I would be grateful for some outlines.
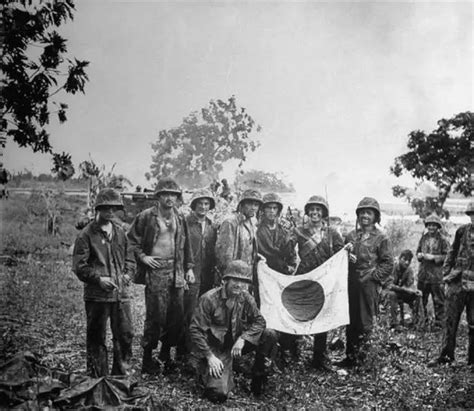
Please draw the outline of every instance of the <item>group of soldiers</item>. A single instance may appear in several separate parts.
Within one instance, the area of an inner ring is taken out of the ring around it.
[[[283,209],[281,198],[273,192],[263,196],[256,190],[244,190],[234,214],[216,227],[208,213],[215,208],[216,202],[211,191],[204,189],[195,192],[190,203],[191,212],[185,216],[176,207],[182,200],[182,190],[172,178],[163,178],[156,184],[156,205],[139,213],[126,231],[117,221],[115,212],[123,208],[120,194],[112,189],[104,189],[96,196],[95,217],[78,235],[73,252],[73,271],[84,284],[84,296],[87,321],[87,371],[92,376],[107,376],[106,323],[110,319],[113,342],[113,359],[112,374],[128,374],[132,352],[133,329],[131,315],[130,286],[132,282],[145,285],[146,310],[142,344],[143,350],[142,373],[157,374],[162,368],[171,369],[178,363],[192,366],[204,388],[204,396],[215,402],[225,401],[233,385],[232,360],[252,351],[256,354],[252,372],[251,391],[257,395],[261,393],[277,355],[289,352],[294,357],[299,357],[300,343],[298,336],[268,329],[259,309],[257,261],[262,257],[271,269],[286,275],[297,275],[311,272],[343,248],[349,255],[348,296],[350,324],[346,327],[346,357],[333,365],[327,355],[327,333],[314,334],[311,366],[322,371],[332,371],[334,366],[351,367],[363,363],[367,353],[367,346],[379,307],[381,291],[385,290],[391,305],[393,325],[397,325],[397,306],[406,302],[414,307],[421,292],[424,308],[430,294],[434,302],[437,324],[445,328],[442,351],[435,364],[453,361],[457,327],[462,310],[466,307],[469,325],[469,364],[473,364],[474,322],[474,229],[472,223],[458,229],[451,249],[441,234],[441,222],[434,216],[424,220],[428,231],[422,237],[416,255],[421,264],[418,282],[420,292],[409,292],[414,280],[410,265],[413,254],[408,250],[403,252],[395,264],[389,239],[377,226],[380,221],[380,206],[374,198],[364,197],[356,207],[357,227],[344,238],[337,230],[328,224],[329,206],[325,198],[317,195],[310,197],[304,206],[304,220],[296,226],[287,225],[280,217]],[[445,312],[443,282],[448,284]],[[474,221],[474,205],[466,212]],[[154,352],[161,340],[160,350],[156,359]],[[171,348],[176,346],[173,360]]]

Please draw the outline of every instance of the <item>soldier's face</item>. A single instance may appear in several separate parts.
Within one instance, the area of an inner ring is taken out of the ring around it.
[[[359,211],[358,216],[359,222],[362,227],[366,227],[375,224],[375,222],[376,214],[374,210],[368,208],[364,208]]]
[[[275,203],[270,203],[265,205],[264,210],[264,218],[272,222],[276,220],[278,216],[279,208],[277,204]]]
[[[260,206],[260,202],[251,200],[247,200],[242,202],[241,207],[241,211],[243,215],[247,218],[250,218],[256,216]]]
[[[399,259],[399,263],[402,268],[405,269],[410,265],[411,261],[411,260],[404,257],[402,257]]]
[[[198,199],[195,204],[195,214],[199,217],[205,217],[209,211],[210,209],[211,204],[210,200],[206,198],[207,199]]]
[[[428,233],[433,234],[438,230],[438,228],[437,224],[430,223],[429,222],[426,226]]]
[[[324,209],[321,206],[313,204],[308,207],[307,215],[312,223],[318,223],[322,221],[324,213]]]
[[[249,287],[249,283],[236,279],[232,278],[228,278],[226,281],[225,285],[226,289],[226,294],[230,297],[236,297],[240,295],[243,291],[248,291]]]
[[[177,194],[173,193],[165,193],[167,192],[159,194],[158,198],[158,202],[161,207],[168,209],[175,207],[177,202],[178,196]]]
[[[115,212],[117,211],[117,207],[111,206],[102,206],[97,209],[97,220],[99,224],[105,224],[115,219]]]

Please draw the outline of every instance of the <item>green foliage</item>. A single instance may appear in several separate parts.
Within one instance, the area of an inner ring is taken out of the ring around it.
[[[388,237],[392,246],[393,250],[394,257],[398,257],[401,251],[407,248],[407,242],[414,234],[414,225],[411,221],[407,220],[391,220],[384,226],[384,230]],[[415,252],[416,245],[415,243],[414,247],[410,244],[412,251]],[[421,232],[416,240],[417,242],[421,236]]]
[[[89,80],[85,70],[89,63],[85,61],[66,59],[66,40],[57,33],[56,29],[73,18],[74,4],[72,0],[35,2],[27,1],[8,1],[3,7],[3,52],[0,67],[3,74],[0,107],[1,118],[0,131],[5,132],[21,147],[30,147],[34,152],[53,153],[48,133],[45,127],[50,123],[50,115],[56,113],[60,122],[66,121],[67,104],[52,101],[52,97],[61,91],[73,94],[84,91],[85,83]],[[60,178],[67,176],[72,171],[70,167],[64,172],[70,156],[54,153],[54,165],[59,167]],[[53,105],[58,109],[54,112]]]
[[[239,187],[241,190],[248,189],[256,189],[265,192],[293,192],[295,191],[292,183],[286,182],[284,176],[279,173],[273,173],[260,170],[256,170],[252,169],[252,170],[238,172],[235,181],[235,186]]]
[[[414,205],[421,214],[434,211],[441,215],[443,206],[450,193],[457,192],[467,196],[471,195],[472,186],[470,166],[474,153],[474,148],[472,144],[474,140],[474,112],[464,112],[456,115],[449,119],[442,119],[438,121],[438,128],[429,133],[418,130],[410,132],[407,144],[408,152],[396,158],[390,170],[392,174],[398,177],[407,172],[419,182],[424,181],[432,182],[439,190],[437,198],[431,198],[421,205],[419,203]],[[395,197],[406,197],[410,203],[411,199],[406,196],[407,187],[396,186],[392,188]]]
[[[181,125],[175,128],[160,131],[157,140],[151,145],[155,153],[152,158],[151,173],[147,173],[147,178],[160,178],[166,176],[174,176],[181,184],[185,184],[190,188],[201,187],[210,183],[213,179],[218,178],[225,162],[232,159],[240,160],[240,166],[246,159],[247,153],[254,151],[260,144],[251,138],[251,134],[255,129],[258,133],[260,129],[245,109],[237,105],[236,99],[233,95],[227,101],[219,100],[211,100],[208,106],[185,117]]]

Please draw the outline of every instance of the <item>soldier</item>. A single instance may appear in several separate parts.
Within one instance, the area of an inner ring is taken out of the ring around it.
[[[456,336],[460,318],[465,308],[469,331],[468,365],[474,365],[474,202],[470,202],[467,207],[466,214],[470,217],[471,222],[458,228],[455,234],[455,238],[444,263],[443,268],[444,281],[447,285],[446,302],[446,313],[447,315],[442,343],[442,348],[439,357],[428,364],[429,366],[433,366],[454,361],[455,355]]]
[[[304,274],[313,270],[322,264],[333,255],[343,248],[344,244],[343,240],[340,234],[328,224],[329,210],[327,201],[322,196],[314,195],[309,198],[304,208],[305,216],[301,225],[297,226],[294,230],[297,239],[298,247],[298,253],[301,260],[297,270],[297,274]],[[327,353],[327,333],[314,334],[312,366],[317,369],[325,371],[331,371],[332,369]]]
[[[247,263],[251,267],[254,277],[253,286],[257,288],[256,271],[257,246],[256,235],[256,229],[252,219],[256,217],[259,210],[262,204],[262,196],[258,191],[249,189],[244,191],[238,205],[236,214],[227,220],[223,221],[218,231],[216,245],[216,254],[217,266],[219,273],[223,273],[230,262],[236,260],[241,260]]]
[[[215,257],[216,229],[207,215],[209,211],[215,209],[215,199],[209,190],[203,189],[195,192],[192,198],[190,205],[192,211],[186,218],[189,231],[189,239],[193,253],[195,282],[189,285],[188,289],[184,293],[184,311],[185,333],[185,343],[179,347],[180,354],[189,354],[191,348],[188,328],[195,308],[196,307],[199,296],[211,289],[215,285],[214,275]]]
[[[413,258],[413,254],[411,250],[405,250],[400,253],[398,260],[394,265],[393,275],[387,286],[386,298],[387,298],[390,306],[391,324],[392,328],[398,329],[400,325],[404,325],[404,313],[403,306],[406,302],[410,307],[413,314],[413,322],[415,325],[418,319],[419,301],[421,294],[420,290],[413,290],[414,282],[414,273],[410,266],[411,262]],[[400,307],[400,322],[398,319],[397,307]]]
[[[250,266],[242,261],[233,261],[228,264],[225,270],[223,278],[223,286],[210,290],[201,297],[191,323],[190,332],[193,345],[193,354],[200,359],[199,370],[199,375],[205,387],[204,395],[214,402],[224,402],[233,386],[233,373],[232,368],[233,358],[239,357],[255,350],[256,352],[252,375],[251,390],[256,395],[261,394],[266,379],[265,358],[273,358],[276,347],[276,335],[274,331],[265,329],[265,320],[258,309],[255,300],[248,292],[249,286],[252,282],[252,272]]]
[[[142,369],[142,373],[156,373],[159,365],[153,361],[152,352],[160,339],[162,343],[159,359],[165,362],[167,368],[171,368],[170,348],[178,343],[182,337],[183,327],[183,296],[185,283],[192,284],[194,279],[192,254],[187,225],[184,216],[177,211],[176,207],[177,201],[182,199],[181,189],[172,178],[163,178],[158,182],[156,192],[157,201],[156,205],[143,211],[136,216],[128,233],[129,240],[134,249],[138,267],[135,282],[139,284],[145,284],[145,294],[146,314],[142,344],[144,350]]]
[[[422,302],[424,317],[427,318],[427,305],[430,294],[432,297],[435,313],[435,320],[434,327],[441,328],[445,320],[445,310],[444,303],[445,297],[442,276],[442,267],[448,251],[449,245],[447,241],[443,236],[440,231],[442,227],[441,221],[437,215],[433,214],[426,218],[424,222],[427,232],[423,234],[419,242],[416,253],[419,262],[418,283],[418,288],[422,293]]]
[[[373,327],[374,319],[378,311],[379,295],[382,286],[387,280],[393,270],[393,258],[391,246],[388,237],[374,225],[380,222],[380,205],[374,198],[364,197],[359,203],[356,209],[357,220],[355,229],[348,234],[346,240],[350,254],[348,289],[349,297],[349,312],[350,322],[346,329],[346,358],[339,362],[339,366],[351,367],[363,361],[366,353],[363,344],[368,341]]]
[[[114,212],[124,207],[119,193],[109,187],[98,192],[95,205],[96,218],[87,224],[78,235],[74,245],[73,258],[73,271],[84,284],[84,297],[87,322],[87,334],[86,338],[87,354],[87,373],[94,378],[108,375],[108,364],[106,342],[106,328],[109,317],[113,341],[113,358],[112,375],[123,375],[127,374],[132,353],[133,325],[132,324],[129,286],[135,267],[135,261],[124,230],[115,221]]]
[[[283,274],[293,274],[296,268],[297,261],[295,247],[296,243],[294,237],[291,232],[282,225],[279,220],[283,205],[279,196],[274,193],[270,193],[263,196],[262,216],[257,231],[257,243],[258,253],[262,255],[266,260],[267,265],[272,269]]]

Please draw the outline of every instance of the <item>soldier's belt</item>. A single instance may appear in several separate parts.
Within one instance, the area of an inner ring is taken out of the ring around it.
[[[150,270],[154,272],[157,271],[159,272],[164,271],[169,271],[173,269],[174,269],[174,259],[165,259],[158,257],[153,257],[153,259],[161,266],[158,268],[153,268]]]

